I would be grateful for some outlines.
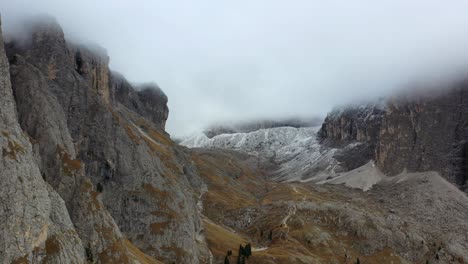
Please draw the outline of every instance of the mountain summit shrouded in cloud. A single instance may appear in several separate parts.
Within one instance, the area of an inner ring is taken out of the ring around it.
[[[445,79],[449,76],[466,73],[468,58],[468,18],[466,14],[468,3],[464,1],[454,1],[449,4],[441,1],[337,1],[246,1],[222,2],[209,0],[197,1],[91,1],[72,1],[46,0],[42,1],[0,0],[0,10],[2,14],[5,34],[12,35],[22,22],[32,16],[46,13],[56,18],[63,27],[66,37],[73,41],[96,43],[106,48],[111,60],[112,69],[124,74],[136,82],[157,82],[168,95],[171,114],[167,124],[170,133],[181,135],[221,120],[269,119],[295,116],[324,115],[333,105],[385,95],[395,90],[410,87],[413,82],[426,84]]]
[[[212,264],[217,263],[295,264],[350,263],[465,263],[468,258],[468,73],[466,69],[463,4],[448,6],[432,3],[332,3],[300,2],[281,4],[269,1],[222,3],[202,1],[195,4],[182,2],[160,3],[141,0],[136,4],[116,1],[52,2],[30,3],[23,1],[0,4],[6,19],[0,30],[0,228],[0,263],[152,263]]]

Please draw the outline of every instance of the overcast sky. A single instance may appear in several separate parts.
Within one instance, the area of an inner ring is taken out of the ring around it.
[[[186,134],[217,121],[283,117],[324,115],[335,105],[382,96],[417,82],[441,78],[453,73],[468,72],[468,1],[396,0],[338,0],[280,0],[196,0],[79,0],[0,0],[0,8],[5,33],[17,21],[34,14],[49,14],[55,17],[63,27],[67,37],[97,44],[106,48],[111,59],[110,67],[123,74],[132,82],[157,82],[169,97],[170,112],[167,130],[176,136]]]

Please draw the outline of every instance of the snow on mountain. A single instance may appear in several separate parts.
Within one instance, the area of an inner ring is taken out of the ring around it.
[[[205,134],[201,132],[188,137],[182,140],[180,144],[190,148],[218,148],[229,149],[246,152],[261,158],[265,158],[274,164],[278,165],[278,169],[273,173],[278,180],[286,181],[307,180],[318,181],[333,177],[338,174],[334,171],[339,171],[339,166],[337,161],[332,157],[337,149],[324,148],[319,144],[316,135],[320,127],[303,127],[299,128],[289,127],[277,127],[275,128],[261,129],[247,133],[241,133],[223,134],[208,138]]]

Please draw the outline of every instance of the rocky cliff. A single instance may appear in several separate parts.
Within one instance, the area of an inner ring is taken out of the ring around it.
[[[59,263],[64,260],[74,259],[78,262],[84,262],[85,256],[83,244],[68,214],[64,201],[51,186],[43,180],[39,166],[35,162],[33,151],[33,147],[27,134],[23,132],[18,122],[18,117],[10,81],[9,66],[3,45],[0,45],[0,128],[1,132],[0,141],[2,152],[2,158],[0,164],[0,200],[1,204],[0,211],[0,226],[2,233],[0,240],[0,262],[5,263],[25,263],[29,261]],[[0,32],[0,41],[4,42]]]
[[[141,89],[131,85],[121,76],[110,72],[108,65],[109,59],[102,51],[67,42],[59,25],[52,19],[47,18],[28,26],[30,37],[26,42],[12,40],[5,44],[8,62],[2,49],[2,109],[4,131],[1,138],[4,149],[2,176],[13,175],[8,181],[2,179],[2,184],[8,184],[10,190],[1,188],[6,200],[10,192],[28,197],[11,198],[4,204],[13,203],[4,210],[20,210],[23,215],[7,214],[33,223],[23,223],[6,219],[4,225],[18,224],[25,233],[1,237],[8,251],[8,255],[0,254],[0,263],[8,262],[20,257],[31,262],[40,262],[39,258],[51,243],[59,263],[93,261],[105,263],[126,263],[155,258],[169,262],[184,263],[206,262],[209,256],[203,239],[200,239],[201,223],[197,201],[204,188],[187,157],[169,138],[163,129],[168,113],[167,98],[158,87],[147,85]],[[31,212],[12,205],[21,203],[33,208]],[[12,242],[28,238],[36,238],[17,246]]]
[[[347,170],[365,161],[367,157],[356,154],[357,159],[350,159],[348,154],[371,150],[375,153],[394,153],[393,142],[412,142],[406,127],[415,127],[413,120],[401,123],[402,132],[395,131],[396,120],[407,120],[403,106],[391,108],[363,108],[344,118],[341,112],[329,118],[321,133],[323,142],[337,147],[322,151],[314,129],[285,127],[262,129],[253,132],[203,137],[207,149],[189,149],[175,144],[163,129],[168,113],[167,98],[156,85],[134,86],[122,76],[109,70],[107,54],[98,48],[69,43],[59,25],[51,18],[29,25],[28,41],[9,40],[0,50],[0,204],[0,263],[222,263],[226,258],[233,264],[244,255],[238,245],[252,244],[247,262],[260,264],[351,263],[359,259],[364,263],[462,263],[467,259],[468,197],[436,173],[406,174],[391,178],[382,177],[368,186],[366,177],[376,173],[377,169],[369,164],[332,179],[337,185],[274,181],[271,176],[284,176],[301,182],[303,175],[336,167],[334,157],[342,156]],[[458,109],[434,100],[439,109],[426,105],[416,124],[425,127],[431,115]],[[447,137],[445,128],[452,128],[449,123],[440,124],[438,135]],[[464,126],[460,126],[452,140],[463,138]],[[361,187],[362,181],[367,185],[366,192],[348,187]],[[455,124],[465,115],[456,115]],[[467,151],[453,148],[456,154]],[[250,155],[235,150],[246,150]],[[427,135],[420,140],[429,140]]]
[[[468,121],[468,86],[466,82],[461,82],[451,87],[442,87],[437,91],[408,95],[401,95],[388,99],[378,107],[371,105],[346,108],[340,111],[332,112],[325,120],[319,134],[323,143],[327,145],[337,145],[347,142],[361,142],[368,147],[369,159],[374,159],[379,168],[389,175],[397,175],[405,170],[414,172],[429,171],[436,171],[440,173],[448,180],[463,189],[468,190],[467,157]]]

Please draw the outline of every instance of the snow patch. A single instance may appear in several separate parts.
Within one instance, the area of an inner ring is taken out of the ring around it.
[[[320,127],[305,127],[301,128],[287,127],[277,127],[275,128],[261,129],[253,132],[243,133],[221,134],[210,139],[202,132],[193,135],[184,139],[180,144],[190,148],[219,148],[236,150],[245,152],[251,155],[267,159],[275,164],[280,165],[278,170],[274,174],[276,180],[289,182],[307,179],[316,181],[325,179],[331,175],[335,176],[334,172],[338,165],[337,161],[333,157],[337,149],[331,149],[323,148],[318,141],[316,135]]]

